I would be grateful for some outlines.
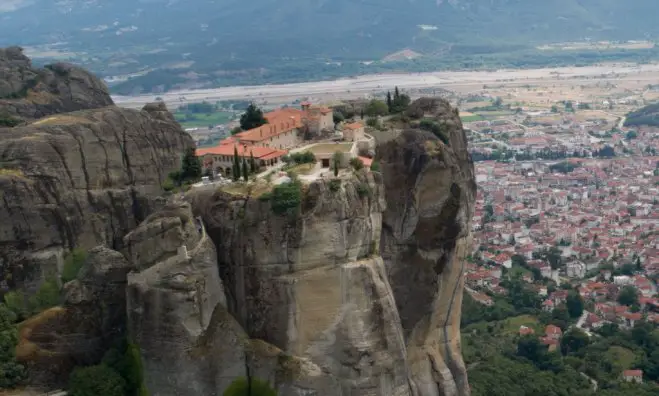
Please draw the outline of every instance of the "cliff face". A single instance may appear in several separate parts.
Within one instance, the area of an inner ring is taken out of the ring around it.
[[[412,128],[377,149],[382,173],[361,171],[341,174],[340,182],[321,179],[303,187],[301,208],[297,214],[275,215],[269,200],[208,190],[189,195],[195,215],[203,220],[201,241],[213,240],[217,253],[214,263],[208,249],[193,248],[203,242],[188,242],[194,227],[174,216],[141,226],[140,238],[129,235],[127,239],[143,241],[148,250],[127,242],[128,255],[141,273],[129,276],[130,333],[141,341],[147,383],[152,394],[196,394],[221,395],[234,379],[249,375],[269,382],[283,396],[341,396],[346,394],[400,396],[469,396],[466,372],[461,356],[459,332],[463,262],[470,236],[469,230],[476,190],[472,164],[466,150],[466,139],[456,112],[444,101],[427,100],[414,103],[411,111],[415,117],[433,118],[442,128],[447,144],[428,132]],[[174,246],[185,245],[193,252],[189,258],[174,255]],[[158,339],[172,346],[165,351],[154,343]],[[180,286],[169,279],[193,279]],[[148,241],[177,240],[158,246]],[[196,280],[203,274],[206,281],[202,286]],[[216,297],[219,286],[226,298]],[[207,272],[217,264],[218,274]]]
[[[444,144],[431,133],[417,130],[406,130],[397,138],[380,147],[377,154],[384,179],[387,207],[383,217],[383,227],[381,249],[406,340],[411,386],[420,395],[465,395],[469,393],[466,372],[460,350],[460,318],[463,288],[463,260],[470,245],[470,224],[473,213],[476,190],[473,166],[466,149],[467,144],[457,110],[450,107],[447,102],[423,99],[414,103],[410,111],[427,119],[432,119],[441,126],[450,144]]]
[[[161,184],[169,172],[180,168],[180,158],[183,152],[194,144],[162,104],[147,105],[142,111],[122,109],[113,106],[104,83],[88,73],[70,65],[53,65],[43,69],[32,69],[29,59],[17,48],[0,49],[0,119],[23,120],[13,128],[0,126],[0,267],[0,281],[11,287],[54,274],[61,270],[63,252],[74,247],[91,248],[98,244],[121,249],[123,236],[133,229],[158,206],[158,198],[162,193]]]

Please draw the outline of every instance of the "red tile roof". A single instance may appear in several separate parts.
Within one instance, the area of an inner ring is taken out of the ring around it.
[[[344,126],[344,129],[355,130],[363,127],[364,125],[360,122],[353,122],[355,123],[348,124]]]

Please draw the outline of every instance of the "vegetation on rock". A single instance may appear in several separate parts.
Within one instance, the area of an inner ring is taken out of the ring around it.
[[[87,252],[82,249],[74,249],[66,256],[63,267],[61,277],[62,283],[66,283],[73,280],[77,278],[77,276],[85,261],[87,257]]]
[[[126,384],[123,378],[113,369],[104,364],[93,366],[80,368],[76,368],[69,379],[68,394],[72,396],[125,396],[125,390]]]
[[[271,388],[269,384],[265,381],[253,378],[249,381],[245,378],[238,378],[224,391],[223,396],[277,396],[276,391]]]
[[[18,340],[18,335],[15,323],[17,315],[3,304],[0,304],[0,389],[10,389],[19,385],[26,377],[26,372],[24,366],[17,362],[15,351]]]

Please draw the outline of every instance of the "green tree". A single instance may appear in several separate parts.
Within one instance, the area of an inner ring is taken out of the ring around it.
[[[240,162],[237,148],[238,147],[234,146],[234,154],[232,170],[233,181],[235,182],[239,180],[240,178]]]
[[[636,288],[632,286],[624,286],[620,292],[617,301],[622,305],[632,306],[639,303],[639,298],[638,293]]]
[[[257,168],[256,162],[252,151],[250,153],[250,173],[255,174],[256,174],[258,169]]]
[[[242,174],[244,181],[248,181],[249,176],[249,172],[246,159],[243,156],[242,161]]]
[[[0,389],[8,389],[13,388],[20,384],[26,377],[26,372],[24,367],[17,362],[15,352],[16,346],[18,342],[18,335],[17,330],[14,324],[17,318],[16,314],[9,309],[4,304],[0,304]]]
[[[573,290],[568,292],[566,303],[568,312],[571,318],[577,318],[581,316],[583,312],[584,304],[582,299],[579,293]]]
[[[268,123],[261,109],[257,107],[253,102],[248,107],[245,112],[240,119],[240,126],[242,130],[248,130],[256,128]]]
[[[87,252],[83,249],[76,248],[71,251],[66,257],[64,263],[61,276],[61,280],[63,284],[73,280],[77,278],[78,274],[84,263],[87,257]]]
[[[339,173],[339,169],[340,163],[343,157],[343,153],[339,152],[341,151],[336,151],[333,155],[332,160],[333,162],[333,166],[334,176],[337,177]]]
[[[551,112],[554,113],[558,113],[559,111],[558,107],[556,105],[552,105],[551,108]]]
[[[388,108],[386,103],[376,99],[372,99],[367,105],[364,111],[365,115],[370,117],[381,116],[388,114]]]
[[[392,113],[393,103],[392,96],[390,91],[388,91],[387,94],[386,103],[390,113],[391,111]]]
[[[195,182],[201,179],[202,173],[202,166],[200,160],[196,155],[195,148],[189,148],[185,153],[182,160],[181,171],[181,177],[183,181]]]
[[[364,168],[364,163],[358,158],[351,158],[350,160],[350,164],[353,168],[354,170],[358,171]]]
[[[232,128],[230,132],[231,135],[234,135],[239,133],[243,131],[242,130],[240,126],[235,126],[237,127]]]
[[[574,112],[574,109],[572,101],[566,101],[565,104],[565,110],[568,112]]]
[[[589,345],[589,336],[582,331],[576,328],[572,328],[564,334],[561,340],[561,351],[564,355],[573,354],[577,354]]]
[[[249,381],[245,378],[238,378],[227,388],[223,394],[223,396],[277,396],[276,391],[272,389],[267,382],[254,378]]]
[[[100,365],[92,366],[80,368],[76,368],[71,375],[69,379],[68,395],[73,396],[125,396],[124,390],[126,385],[124,380],[114,369],[102,364]]]

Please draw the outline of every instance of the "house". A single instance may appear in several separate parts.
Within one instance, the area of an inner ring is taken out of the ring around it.
[[[546,337],[555,340],[560,340],[560,339],[562,335],[562,330],[558,327],[554,325],[548,325],[545,329],[545,333]]]
[[[220,145],[215,147],[198,149],[196,151],[196,156],[200,158],[202,163],[203,168],[211,171],[216,174],[220,173],[226,176],[231,176],[234,162],[234,155],[237,151],[241,163],[244,158],[249,163],[252,157],[254,158],[258,167],[266,167],[274,165],[280,162],[282,157],[286,155],[286,151],[263,147],[255,147],[244,145]]]
[[[548,299],[544,301],[542,305],[543,305],[542,309],[547,312],[552,312],[555,308],[556,305],[552,300]]]
[[[624,370],[622,374],[623,378],[626,382],[631,382],[642,383],[643,381],[643,371],[641,370],[635,369],[637,370]]]
[[[324,130],[333,130],[334,128],[333,112],[331,108],[320,106],[314,106],[309,102],[302,102],[301,106],[303,114],[303,122],[308,128],[310,133],[317,135]]]
[[[522,336],[535,334],[533,329],[523,325],[521,325],[519,331],[519,335]]]
[[[361,122],[356,122],[345,125],[343,129],[343,136],[344,140],[353,141],[360,140],[364,138],[364,124]]]
[[[470,292],[470,294],[474,300],[482,304],[487,306],[491,306],[494,305],[492,298],[485,294],[477,292]]]

